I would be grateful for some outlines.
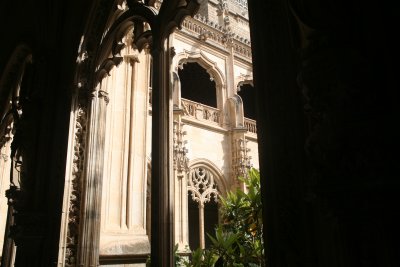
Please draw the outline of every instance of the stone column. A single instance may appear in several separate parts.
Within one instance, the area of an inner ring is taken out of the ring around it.
[[[168,40],[155,40],[151,51],[153,58],[153,71],[152,110],[152,185],[151,189],[152,201],[151,216],[153,219],[151,223],[152,234],[151,237],[152,266],[166,267],[173,266],[174,231],[173,230],[173,180],[171,176],[172,166],[171,157],[172,151],[171,142],[172,144],[171,131],[172,127],[171,118],[172,105],[169,80],[170,60]]]
[[[102,180],[103,153],[104,145],[105,118],[106,106],[109,100],[106,92],[96,88],[92,93],[89,105],[89,114],[87,147],[85,175],[83,181],[82,208],[82,213],[80,228],[80,237],[78,251],[78,266],[90,267],[99,265],[99,251],[100,221],[101,202]]]
[[[199,210],[199,233],[200,247],[201,249],[205,249],[205,243],[204,220],[204,205],[206,205],[202,202],[199,202],[199,206],[198,204]]]
[[[175,210],[174,214],[175,220],[175,241],[178,245],[178,252],[186,252],[188,251],[187,247],[189,246],[188,239],[188,216],[187,177],[189,169],[188,164],[189,158],[186,156],[188,152],[185,146],[185,140],[182,139],[187,133],[182,129],[184,124],[182,122],[183,110],[178,108],[174,108],[173,148],[174,178],[175,184]]]
[[[69,266],[76,266],[77,262],[77,256],[79,233],[79,225],[81,217],[81,207],[82,185],[84,174],[86,148],[87,120],[87,104],[86,97],[82,97],[83,99],[78,98],[79,93],[74,96],[71,108],[74,112],[71,116],[70,121],[66,175],[64,188],[64,200],[62,210],[58,262],[58,267]],[[83,84],[79,84],[78,89],[83,93],[81,86]]]

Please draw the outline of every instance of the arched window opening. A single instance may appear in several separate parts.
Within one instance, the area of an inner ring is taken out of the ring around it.
[[[188,215],[189,235],[189,245],[192,250],[194,250],[200,246],[200,242],[199,235],[200,235],[199,230],[200,225],[199,224],[199,204],[195,201],[192,199],[190,191],[188,194]]]
[[[200,239],[199,208],[199,204],[191,198],[191,194],[189,191],[188,198],[188,206],[189,240],[189,244],[190,248],[194,250],[200,246]],[[207,234],[214,235],[215,228],[218,224],[218,218],[219,212],[218,207],[218,203],[214,201],[211,201],[204,205],[204,220],[205,248],[209,248],[212,243],[210,239]]]
[[[216,85],[206,70],[197,63],[191,62],[183,65],[183,69],[179,69],[178,73],[180,78],[181,84],[181,97],[189,100],[207,105],[213,107],[217,108]]]
[[[206,233],[213,234],[215,227],[218,223],[218,195],[219,197],[218,187],[213,173],[205,167],[201,166],[192,169],[189,174],[188,185],[188,202],[189,244],[191,249],[194,250],[199,247],[203,249],[209,247],[211,243]]]
[[[205,205],[204,210],[204,216],[205,220],[204,224],[205,240],[205,247],[208,248],[210,247],[212,243],[210,239],[207,234],[214,236],[215,229],[218,224],[219,220],[219,214],[218,203],[214,201],[211,201]]]
[[[241,86],[240,86],[238,91],[238,95],[242,98],[244,115],[247,118],[254,120],[256,120],[256,101],[255,90],[253,86],[249,84],[245,84]]]

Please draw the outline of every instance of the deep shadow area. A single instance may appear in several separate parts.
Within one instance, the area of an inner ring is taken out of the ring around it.
[[[242,98],[243,103],[244,115],[247,118],[254,120],[256,120],[256,102],[255,91],[254,87],[249,84],[245,84],[240,87],[240,91],[238,91],[238,95]]]
[[[201,67],[198,63],[188,63],[183,65],[183,69],[180,69],[178,73],[180,78],[181,84],[181,97],[190,100],[204,104],[213,107],[217,107],[216,90],[216,86],[214,81],[212,81],[210,76],[205,69]]]

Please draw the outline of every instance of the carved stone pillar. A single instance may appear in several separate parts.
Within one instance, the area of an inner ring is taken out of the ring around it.
[[[173,160],[175,183],[175,210],[174,214],[175,220],[174,219],[175,229],[175,241],[178,245],[178,252],[187,252],[189,243],[188,236],[188,207],[187,188],[188,162],[189,160],[187,156],[186,156],[188,152],[185,146],[185,140],[182,139],[187,133],[182,129],[184,125],[181,120],[183,113],[183,109],[174,109],[173,136]]]
[[[245,128],[241,128],[237,129],[232,129],[232,162],[233,172],[232,177],[233,185],[239,187],[243,190],[245,190],[243,183],[237,177],[247,177],[249,169],[252,167],[251,161],[250,150],[247,146],[247,142],[245,134],[248,130]]]
[[[171,158],[172,152],[172,93],[170,81],[171,57],[174,54],[169,46],[168,37],[174,28],[181,23],[184,17],[188,15],[193,15],[198,8],[201,1],[197,0],[189,0],[185,1],[164,1],[161,5],[158,13],[155,13],[153,9],[146,6],[149,4],[136,1],[128,1],[128,5],[131,11],[147,9],[146,18],[147,22],[151,24],[151,53],[153,57],[152,109],[152,188],[151,192],[152,200],[151,216],[152,220],[151,225],[151,257],[152,265],[158,267],[169,266],[173,266],[174,262],[174,257],[173,252],[174,246],[173,211],[173,198],[174,194],[173,187],[173,181],[172,162]],[[136,45],[139,49],[143,48],[143,44],[149,42],[150,32],[146,30],[144,33],[143,21],[138,21],[135,26],[134,36]]]
[[[75,267],[77,263],[78,244],[79,234],[79,225],[81,218],[82,180],[83,182],[84,172],[86,148],[87,118],[87,101],[80,101],[77,96],[72,104],[72,110],[76,110],[71,117],[70,122],[69,145],[66,172],[64,198],[62,219],[61,221],[59,253],[58,262],[58,266],[71,266]]]
[[[99,266],[99,250],[100,222],[102,179],[103,154],[104,144],[105,118],[106,107],[109,100],[106,92],[98,89],[92,92],[89,107],[89,113],[87,145],[85,164],[85,174],[83,179],[82,202],[82,215],[80,225],[80,237],[78,249],[78,266]]]

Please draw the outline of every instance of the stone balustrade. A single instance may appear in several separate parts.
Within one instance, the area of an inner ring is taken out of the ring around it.
[[[257,134],[257,130],[256,121],[251,119],[245,118],[244,119],[244,123],[245,127],[248,131],[248,132],[252,133]]]
[[[221,112],[219,109],[212,107],[199,103],[185,99],[182,99],[182,105],[185,112],[185,115],[196,118],[196,119],[205,121],[210,122],[214,124],[218,124],[219,125],[221,121]]]
[[[192,117],[201,121],[204,121],[208,123],[216,124],[221,125],[221,112],[219,109],[205,105],[200,103],[185,99],[182,99],[182,108],[183,106],[185,116]],[[244,118],[244,125],[248,132],[253,134],[257,134],[257,130],[256,121],[248,118]]]

